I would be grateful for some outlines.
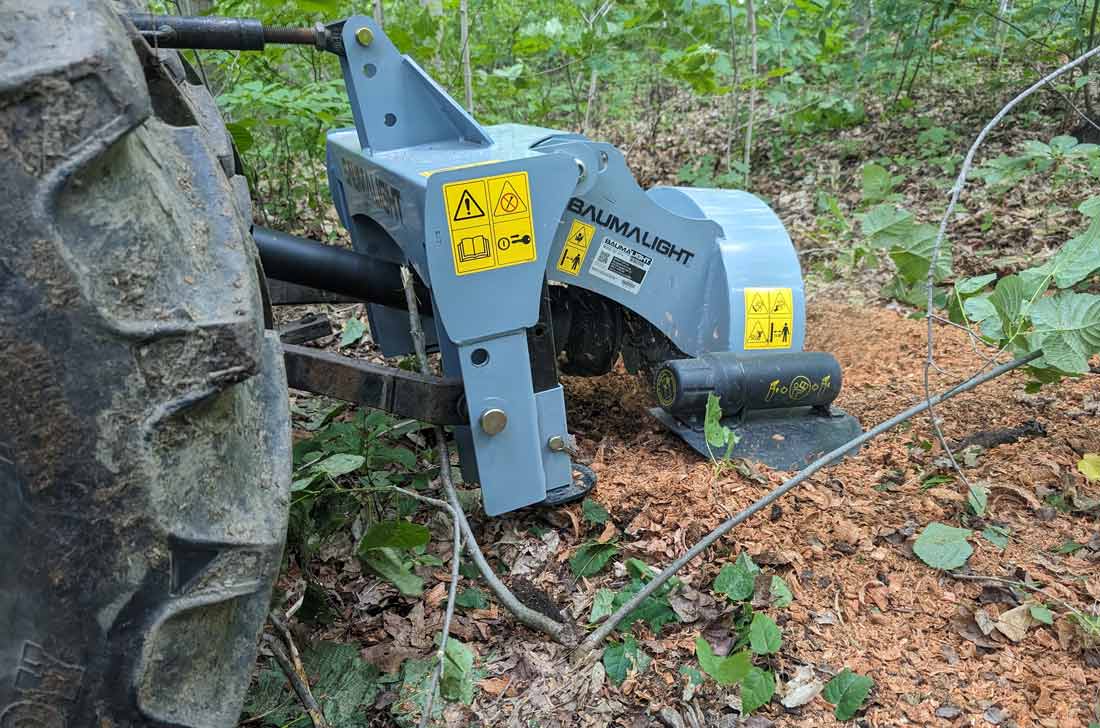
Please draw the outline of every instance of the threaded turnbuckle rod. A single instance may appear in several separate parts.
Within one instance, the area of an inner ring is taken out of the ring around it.
[[[265,26],[257,19],[210,16],[179,16],[132,13],[127,16],[148,43],[153,46],[166,48],[251,51],[263,51],[266,44],[312,45],[318,49],[343,55],[344,49],[340,33],[344,21],[327,25],[319,23],[313,27]]]

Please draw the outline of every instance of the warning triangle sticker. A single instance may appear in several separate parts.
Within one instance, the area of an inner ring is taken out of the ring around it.
[[[774,298],[773,298],[772,313],[788,313],[790,309],[787,303],[786,296],[781,292],[776,294]]]
[[[766,333],[763,328],[760,322],[756,322],[751,334],[751,340],[756,341],[764,341]]]
[[[510,181],[506,181],[502,188],[495,207],[493,215],[506,215],[527,212],[527,207],[515,188]]]
[[[464,189],[462,194],[456,206],[452,219],[456,222],[484,217],[485,213],[475,199],[468,189]]]
[[[767,312],[767,304],[760,293],[756,293],[753,298],[750,307],[753,313],[761,314]]]

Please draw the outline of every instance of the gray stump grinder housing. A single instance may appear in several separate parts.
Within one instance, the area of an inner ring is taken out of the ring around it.
[[[731,454],[794,470],[859,433],[859,423],[833,406],[842,371],[829,353],[805,352],[804,292],[797,256],[783,225],[765,203],[744,191],[638,186],[617,148],[573,133],[517,124],[482,127],[364,16],[310,28],[267,28],[252,20],[120,14],[103,0],[59,4],[0,2],[0,197],[0,404],[0,726],[229,726],[237,718],[284,544],[290,464],[286,384],[452,428],[466,482],[479,483],[488,515],[581,498],[593,483],[574,462],[560,375],[593,376],[612,371],[619,359],[652,382],[657,420],[701,453],[710,453],[703,426],[709,395],[719,395],[725,424],[740,436]],[[328,132],[327,165],[332,197],[355,250],[339,249],[252,225],[247,187],[213,99],[173,48],[256,50],[275,42],[305,44],[339,55],[355,127]],[[400,266],[410,268],[429,348],[440,355],[443,376],[422,375],[278,342],[266,305],[307,301],[337,293],[367,302],[372,336],[388,357],[413,351]]]

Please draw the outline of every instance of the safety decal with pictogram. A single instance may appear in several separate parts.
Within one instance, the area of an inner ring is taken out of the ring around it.
[[[506,174],[448,183],[442,187],[456,275],[465,275],[535,261],[537,252],[531,209],[531,199],[527,172],[515,172]]]
[[[792,288],[744,288],[745,321],[744,330],[744,349],[750,350],[791,348],[794,335],[794,312]]]

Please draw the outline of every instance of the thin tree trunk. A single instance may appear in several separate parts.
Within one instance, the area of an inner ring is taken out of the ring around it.
[[[999,67],[1001,63],[1007,39],[1007,34],[1005,25],[1001,21],[994,20],[995,41],[998,45],[997,66]],[[1010,0],[1000,0],[998,8],[998,16],[1005,19],[1010,8]]]
[[[751,46],[751,71],[752,75],[750,89],[748,114],[744,150],[744,188],[748,190],[751,167],[752,138],[756,99],[756,85],[758,74],[757,31],[754,4],[753,0],[746,0],[746,8],[748,28]]]
[[[587,100],[584,116],[584,121],[582,131],[585,135],[589,135],[592,129],[591,124],[593,111],[596,98],[598,74],[597,70],[593,68],[590,73],[590,80],[588,89]]]
[[[473,103],[472,75],[469,48],[469,11],[468,0],[460,0],[460,37],[462,65],[466,110],[473,115],[474,110]]]
[[[735,132],[738,120],[737,91],[739,84],[739,69],[737,55],[737,40],[735,22],[733,11],[733,0],[728,0],[727,4],[730,39],[730,61],[732,76],[731,86],[729,94],[729,126],[727,135],[726,166],[727,176],[732,170],[732,160]]]
[[[913,56],[914,50],[910,48],[905,60],[900,79],[894,96],[891,103],[896,104],[901,94],[905,87],[911,60]],[[926,9],[923,5],[915,25],[915,33],[919,39],[921,25]]]
[[[384,14],[382,0],[374,0],[373,13],[373,17],[376,23],[380,28],[384,28]]]
[[[1098,12],[1098,8],[1100,8],[1100,0],[1093,0],[1090,19],[1088,41],[1086,51],[1095,47],[1095,41]],[[1094,116],[1094,104],[1091,89],[1094,80],[1090,79],[1083,87],[1086,113],[1090,118]],[[1082,71],[1085,76],[1089,76],[1091,63],[1087,61],[1082,67]]]
[[[436,72],[437,77],[442,72],[442,56],[441,51],[444,45],[445,28],[445,24],[442,20],[443,12],[443,4],[442,0],[420,0],[421,6],[427,9],[429,15],[437,25],[435,36],[435,47],[431,61],[432,67]]]

